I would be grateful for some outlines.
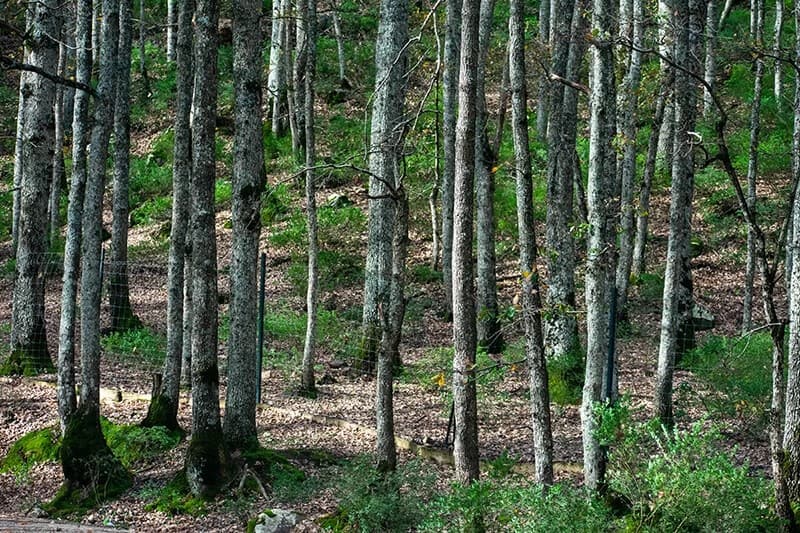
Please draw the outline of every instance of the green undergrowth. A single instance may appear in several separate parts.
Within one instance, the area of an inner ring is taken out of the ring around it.
[[[139,464],[151,462],[178,445],[184,435],[178,430],[169,430],[162,426],[150,427],[144,427],[137,425],[120,425],[112,423],[104,418],[101,418],[101,427],[108,445],[116,456],[125,467],[130,468]]]
[[[761,435],[769,420],[769,409],[772,386],[771,366],[773,345],[769,334],[765,332],[742,337],[709,336],[701,345],[687,353],[680,365],[690,371],[702,382],[707,391],[695,391],[687,383],[678,390],[679,398],[700,403],[714,420],[721,421],[733,421],[740,430]]]
[[[111,333],[102,337],[101,342],[103,350],[107,353],[114,354],[123,358],[142,361],[157,366],[162,364],[166,349],[166,338],[163,334],[157,333],[146,327],[142,327],[120,332]]]
[[[156,488],[149,488],[144,490],[142,496],[150,501],[144,505],[145,512],[158,511],[171,516],[178,515],[201,516],[207,513],[207,504],[203,499],[195,497],[191,494],[185,472],[182,470],[172,478],[166,486],[160,489]]]
[[[0,472],[12,473],[19,479],[25,479],[31,468],[37,464],[59,460],[60,436],[60,430],[53,426],[29,432],[18,439],[9,449],[5,457],[0,460]]]

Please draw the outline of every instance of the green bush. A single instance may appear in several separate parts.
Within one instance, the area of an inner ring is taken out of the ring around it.
[[[702,394],[693,394],[692,398],[698,398],[712,417],[719,420],[726,419],[737,419],[744,430],[761,433],[768,422],[772,385],[771,368],[773,344],[769,333],[760,333],[744,337],[730,337],[710,336],[698,347],[686,354],[681,361],[682,366],[691,371],[707,385],[709,392]]]
[[[324,521],[323,527],[337,531],[347,531],[370,532],[409,531],[422,521],[424,509],[423,495],[431,493],[433,477],[425,473],[423,464],[415,461],[400,465],[395,473],[379,473],[369,458],[359,457],[343,466],[339,478],[340,482],[334,489],[339,501],[339,509],[336,515]]]
[[[455,485],[450,492],[433,500],[426,508],[426,518],[419,527],[419,531],[442,532],[473,531],[480,528],[490,531],[540,532],[547,533],[559,531],[582,532],[600,532],[612,530],[610,513],[601,501],[587,497],[584,492],[568,485],[554,485],[545,495],[539,486],[522,484],[517,480],[483,480],[467,486]]]
[[[731,453],[721,450],[719,433],[715,428],[707,429],[702,422],[695,423],[688,430],[670,432],[656,423],[631,423],[627,407],[600,407],[597,412],[601,418],[599,438],[610,447],[607,477],[611,493],[625,504],[627,511],[617,521],[624,531],[774,531],[778,524],[771,510],[772,493],[771,482],[748,474],[748,465],[736,466]]]

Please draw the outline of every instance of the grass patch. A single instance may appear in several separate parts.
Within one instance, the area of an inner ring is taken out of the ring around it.
[[[120,332],[111,333],[101,338],[101,345],[105,352],[121,356],[127,359],[133,359],[143,361],[153,365],[162,365],[166,350],[166,337],[162,334],[154,332],[147,328],[143,327]]]

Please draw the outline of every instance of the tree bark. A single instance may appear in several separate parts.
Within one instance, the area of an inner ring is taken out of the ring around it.
[[[232,212],[232,255],[230,277],[230,327],[226,411],[223,428],[224,438],[229,450],[240,450],[258,446],[256,422],[256,388],[260,378],[256,375],[258,351],[257,342],[258,249],[261,230],[261,197],[266,181],[266,171],[264,165],[261,74],[261,53],[263,37],[260,26],[260,20],[263,3],[259,0],[235,0],[233,27],[233,70],[235,97],[235,123]]]
[[[668,244],[663,299],[662,317],[655,399],[656,416],[669,428],[673,423],[672,379],[676,357],[687,340],[682,337],[691,333],[685,326],[691,319],[691,296],[688,249],[691,231],[691,220],[694,164],[692,140],[689,133],[694,129],[695,84],[686,70],[676,69],[674,75],[676,150],[681,155],[673,160]],[[689,43],[690,5],[697,0],[675,0],[675,62],[697,72],[689,58]]]
[[[382,0],[380,22],[376,47],[376,90],[373,100],[369,163],[370,176],[369,191],[369,223],[362,326],[361,359],[358,363],[363,370],[373,370],[381,337],[381,323],[378,310],[380,302],[386,298],[390,290],[392,257],[392,240],[394,221],[394,201],[392,197],[403,134],[402,117],[405,97],[404,84],[406,54],[404,48],[408,39],[408,0]]]
[[[553,449],[547,369],[544,350],[541,317],[541,301],[537,263],[537,250],[533,210],[532,175],[528,133],[527,94],[525,68],[524,21],[524,1],[512,0],[510,4],[510,41],[509,70],[511,89],[512,130],[514,142],[515,157],[517,209],[520,255],[520,269],[522,288],[522,300],[526,353],[530,376],[530,396],[533,443],[536,471],[536,483],[550,486],[553,482]]]
[[[781,52],[781,39],[783,31],[784,13],[784,0],[776,0],[775,16],[773,38],[773,46],[772,50],[773,54],[776,58],[773,63],[774,74],[773,81],[773,89],[777,110],[780,113],[783,109],[782,71],[782,63],[778,58]]]
[[[459,112],[456,125],[454,208],[453,268],[453,315],[454,353],[453,367],[454,435],[454,455],[456,480],[463,484],[469,484],[479,478],[479,466],[477,411],[477,397],[474,366],[476,353],[475,304],[473,289],[473,256],[472,252],[473,226],[475,151],[476,80],[479,58],[478,30],[479,22],[479,0],[464,0],[461,15],[462,21],[458,105]]]
[[[447,0],[446,9],[446,23],[444,52],[442,133],[443,143],[443,167],[441,191],[442,205],[442,268],[445,293],[446,314],[448,318],[452,317],[453,285],[452,279],[453,227],[453,206],[455,166],[455,131],[457,112],[457,94],[459,79],[461,12],[461,0]]]
[[[623,84],[621,103],[622,112],[619,129],[624,145],[620,173],[621,182],[620,203],[621,218],[619,237],[619,261],[616,274],[616,284],[618,297],[617,306],[617,316],[623,319],[627,318],[627,300],[633,259],[634,243],[635,207],[633,203],[634,183],[636,177],[638,98],[641,76],[642,51],[644,47],[645,13],[644,0],[633,0],[631,17],[632,31],[628,70]]]
[[[559,17],[563,13],[557,10],[565,6],[557,1],[553,2],[550,0],[541,0],[539,4],[539,39],[542,46],[550,46],[555,56],[555,49],[564,44],[551,41],[550,29],[551,27],[551,3],[555,3],[554,7]],[[552,100],[549,96],[551,86],[547,81],[542,80],[539,86],[539,90],[537,102],[537,114],[536,129],[538,138],[542,141],[548,139],[549,106]],[[559,23],[556,18],[552,23],[557,24]]]
[[[193,41],[191,21],[194,9],[194,0],[178,0],[175,60],[176,64],[176,89],[173,156],[173,203],[171,223],[168,271],[167,316],[167,350],[162,373],[162,381],[159,394],[151,400],[143,426],[164,426],[173,430],[179,427],[177,417],[179,402],[182,368],[190,369],[191,359],[184,368],[183,353],[185,326],[190,325],[191,320],[184,322],[185,274],[187,267],[187,243],[190,212],[192,170],[190,117],[192,102],[192,47]]]
[[[292,130],[292,140],[293,154],[296,161],[300,162],[304,160],[303,151],[305,146],[304,133],[305,135],[304,109],[305,95],[304,97],[305,83],[304,78],[306,69],[307,48],[305,26],[307,6],[306,2],[300,1],[295,8],[295,44],[294,48],[295,52],[292,74],[293,97],[291,103],[293,119],[295,126]]]
[[[316,73],[317,8],[315,0],[307,0],[307,20],[306,33],[307,51],[305,81],[305,143],[306,204],[308,235],[308,282],[306,299],[307,315],[307,322],[302,365],[301,393],[312,396],[316,394],[314,367],[316,356],[316,344],[318,301],[318,250],[319,246],[316,197],[316,173],[314,169],[316,162],[314,94],[314,85]]]
[[[76,408],[75,373],[75,328],[76,308],[82,228],[83,205],[87,175],[87,146],[90,128],[88,119],[89,103],[89,94],[78,89],[75,93],[72,132],[72,173],[67,214],[67,226],[65,243],[58,355],[58,405],[62,434]],[[91,43],[92,9],[91,0],[79,0],[76,7],[76,25],[75,29],[76,59],[75,75],[78,82],[89,85],[91,78],[92,64]]]
[[[616,105],[613,38],[616,34],[614,22],[616,18],[613,0],[594,0],[592,20],[593,33],[596,37],[592,47],[590,115],[590,145],[587,200],[589,215],[589,232],[587,242],[586,286],[585,293],[587,316],[587,345],[586,368],[581,408],[584,462],[584,483],[589,490],[598,490],[604,482],[605,458],[596,436],[597,424],[593,406],[601,400],[609,342],[608,329],[608,307],[611,295],[616,249],[613,218],[616,214],[614,203],[616,187],[616,155],[612,144],[616,130]]]
[[[178,14],[179,8],[176,7],[178,0],[167,0],[167,25],[166,48],[166,55],[167,61],[172,62],[176,61],[177,34],[178,32]]]
[[[48,193],[53,171],[54,121],[53,107],[56,90],[53,82],[33,72],[21,72],[20,77],[20,91],[24,101],[20,108],[22,129],[17,141],[20,146],[20,158],[14,165],[21,166],[19,200],[18,240],[15,255],[16,261],[12,316],[11,351],[4,367],[8,374],[34,374],[55,370],[48,350],[44,316],[44,266],[46,262],[48,219],[47,215]],[[56,72],[58,57],[58,44],[53,37],[59,34],[58,8],[52,0],[28,5],[26,15],[26,32],[29,37],[27,59],[29,63],[48,72]]]
[[[113,213],[111,247],[111,265],[109,271],[109,300],[111,315],[111,329],[114,333],[141,327],[141,320],[134,314],[130,301],[127,258],[129,221],[130,141],[130,102],[132,26],[132,0],[119,0],[119,32],[118,55],[116,69],[117,81],[114,120],[114,167],[113,190]]]
[[[480,5],[478,46],[479,48],[476,81],[476,123],[475,146],[475,168],[477,223],[477,334],[478,344],[483,347],[490,353],[499,353],[503,346],[503,338],[500,326],[497,296],[494,200],[495,185],[494,174],[491,168],[494,164],[494,156],[491,151],[486,130],[487,119],[485,87],[486,65],[490,43],[495,0],[481,0]]]
[[[272,24],[269,63],[267,108],[271,110],[271,130],[277,136],[281,136],[286,132],[287,122],[285,116],[287,107],[286,100],[286,61],[285,57],[287,50],[285,44],[287,5],[289,0],[274,0],[272,8]]]
[[[193,171],[192,204],[193,211],[192,278],[193,315],[192,320],[192,434],[186,457],[186,474],[189,486],[194,496],[214,497],[223,485],[226,477],[227,457],[223,447],[219,408],[219,376],[217,355],[218,339],[218,310],[217,271],[214,197],[215,171],[215,133],[217,86],[217,35],[219,8],[216,0],[198,0],[195,13],[194,84],[192,131],[192,167]]]
[[[54,115],[55,125],[54,132],[53,169],[50,185],[48,208],[49,219],[48,226],[48,240],[52,245],[59,235],[60,225],[60,215],[59,210],[62,187],[66,180],[64,157],[65,123],[65,101],[66,91],[64,85],[57,85],[54,106]],[[67,78],[67,58],[68,54],[67,37],[69,20],[66,16],[61,25],[61,32],[59,45],[57,74],[63,78]]]
[[[755,66],[753,96],[750,112],[750,138],[747,175],[748,188],[747,193],[748,205],[754,217],[757,194],[756,181],[758,170],[758,155],[760,136],[761,108],[761,101],[763,88],[764,66],[764,58],[759,55],[755,58]],[[753,326],[753,307],[754,285],[756,273],[756,236],[752,226],[748,225],[745,280],[744,287],[742,323],[742,334],[749,332]],[[755,49],[762,49],[764,42],[763,38],[764,28],[764,0],[755,0],[755,11],[753,15],[755,22]]]
[[[706,44],[704,68],[704,82],[705,80],[703,103],[703,116],[707,119],[714,110],[714,104],[711,94],[715,89],[716,85],[716,64],[717,42],[719,29],[717,12],[718,0],[709,0],[707,7],[706,30]]]

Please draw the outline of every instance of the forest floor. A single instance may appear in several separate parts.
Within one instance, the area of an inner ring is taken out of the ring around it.
[[[297,379],[296,369],[266,361],[262,375],[263,397],[257,415],[260,443],[267,448],[296,452],[293,461],[318,485],[299,499],[280,499],[272,493],[218,499],[208,505],[203,516],[170,515],[157,511],[145,511],[146,504],[182,467],[186,443],[136,469],[134,485],[121,498],[101,505],[82,519],[83,524],[146,531],[240,531],[247,521],[266,508],[294,509],[303,517],[299,531],[318,531],[319,518],[336,511],[338,497],[331,461],[314,459],[314,450],[328,457],[347,459],[371,453],[374,447],[374,378],[339,361],[335,353],[320,353],[318,378],[322,378],[317,399],[301,398],[291,393]],[[409,291],[413,298],[422,295],[432,304],[407,323],[402,350],[405,367],[413,377],[397,379],[395,393],[395,425],[397,434],[416,444],[443,449],[447,429],[450,397],[445,363],[431,362],[431,348],[450,346],[451,326],[441,319],[443,295],[439,283],[412,284]],[[494,358],[505,363],[499,376],[479,382],[479,433],[482,460],[492,460],[507,454],[523,465],[533,463],[527,394],[528,380],[524,364],[514,364],[514,356]],[[619,338],[620,392],[629,397],[630,407],[639,419],[650,416],[659,335],[660,297],[634,287],[631,302],[631,321]],[[58,424],[54,375],[31,378],[0,378],[0,457],[4,456],[13,442],[29,431]],[[732,335],[738,330],[740,269],[725,259],[735,252],[735,242],[731,250],[709,249],[694,260],[695,295],[718,319],[714,334]],[[138,423],[146,413],[152,366],[144,365],[141,360],[110,356],[103,358],[102,385],[109,393],[104,396],[102,412],[113,423]],[[59,463],[51,462],[35,466],[23,476],[0,473],[0,519],[0,530],[6,530],[9,519],[27,520],[36,516],[41,503],[53,498],[63,479]],[[580,419],[577,405],[552,405],[555,459],[558,479],[580,482],[581,448]],[[722,428],[726,446],[735,450],[736,458],[764,476],[770,475],[767,435],[748,433],[734,423]],[[303,299],[292,294],[286,276],[287,263],[273,247],[265,246],[271,267],[267,282],[269,301],[289,302],[302,315]],[[649,262],[654,270],[663,265],[666,231],[667,197],[660,195],[653,210]],[[145,322],[162,328],[166,309],[163,279],[141,304],[146,310]],[[684,427],[704,417],[703,407],[688,395],[677,395],[678,423]],[[359,290],[335,289],[322,297],[327,306],[341,309],[360,302]],[[424,465],[445,487],[452,478],[445,451]],[[0,323],[10,323],[11,279],[0,279]],[[228,263],[230,231],[223,228],[227,213],[219,213],[219,263]],[[510,257],[502,266],[511,282],[501,285],[503,305],[510,305],[514,295],[514,260]],[[675,390],[703,388],[688,371],[675,373]],[[57,279],[48,285],[48,317],[57,317],[59,287]],[[179,416],[182,427],[191,428],[191,411],[188,391],[183,394]],[[427,244],[413,235],[411,250],[420,250],[412,262],[423,262]],[[57,320],[48,318],[48,331],[53,354]],[[510,340],[519,336],[519,324],[512,321],[505,331]],[[412,459],[415,453],[401,450],[401,462]],[[219,350],[224,362],[226,348],[222,342]],[[8,247],[3,247],[0,255],[9,256]],[[227,290],[226,281],[220,281],[221,290]],[[123,393],[119,402],[115,391]]]

